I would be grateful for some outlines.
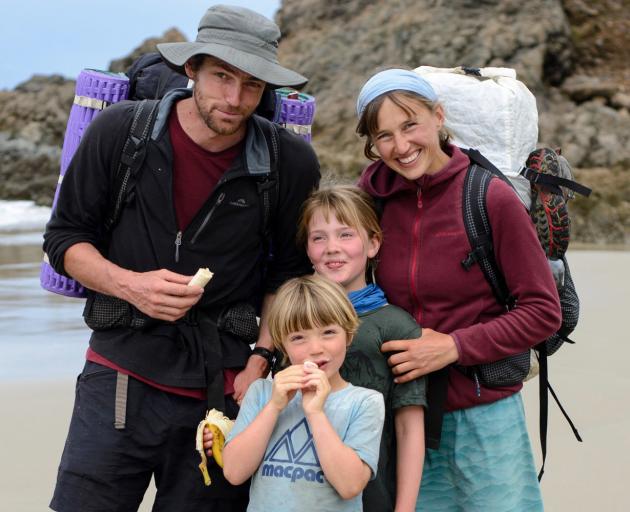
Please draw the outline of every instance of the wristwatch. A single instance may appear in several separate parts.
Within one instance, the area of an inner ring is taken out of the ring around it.
[[[262,357],[268,362],[269,368],[273,367],[275,356],[275,352],[266,348],[262,347],[254,347],[250,355],[257,355]]]

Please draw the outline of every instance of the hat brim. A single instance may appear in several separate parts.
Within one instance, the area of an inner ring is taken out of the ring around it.
[[[213,56],[263,81],[272,86],[279,87],[287,86],[296,87],[302,86],[308,82],[307,78],[276,63],[255,55],[223,45],[214,43],[202,43],[193,42],[189,43],[162,43],[157,45],[158,50],[164,59],[172,68],[180,73],[185,74],[184,65],[189,58],[195,55],[202,54]]]

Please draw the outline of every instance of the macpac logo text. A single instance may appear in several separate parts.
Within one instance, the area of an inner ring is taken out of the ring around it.
[[[297,480],[303,479],[310,482],[316,481],[320,483],[324,483],[324,475],[322,470],[316,471],[312,469],[304,469],[300,467],[276,465],[270,464],[264,464],[262,470],[262,476],[287,478],[294,482]]]

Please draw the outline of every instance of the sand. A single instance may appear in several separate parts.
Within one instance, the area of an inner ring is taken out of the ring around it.
[[[547,511],[569,511],[574,512],[598,510],[612,512],[630,511],[630,495],[627,491],[628,467],[630,460],[630,412],[627,405],[630,392],[630,375],[627,362],[630,358],[630,347],[625,320],[630,305],[625,284],[630,274],[630,252],[610,252],[576,251],[571,254],[572,270],[582,301],[581,323],[574,336],[576,345],[564,348],[550,360],[550,379],[563,404],[578,427],[585,442],[577,443],[554,403],[551,408],[546,471],[542,486]],[[0,383],[2,457],[0,461],[0,501],[2,509],[14,512],[28,512],[46,510],[54,487],[57,467],[67,432],[74,394],[74,378],[69,375],[67,380],[55,382]],[[527,384],[524,393],[534,451],[539,456],[537,425],[537,381]],[[150,511],[151,490],[140,511]]]

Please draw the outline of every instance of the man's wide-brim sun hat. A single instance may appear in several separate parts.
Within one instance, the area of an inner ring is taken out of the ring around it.
[[[300,74],[279,65],[277,55],[280,31],[275,23],[263,16],[247,8],[219,5],[208,8],[200,22],[195,42],[169,43],[158,44],[157,48],[165,61],[178,72],[185,74],[184,65],[189,58],[195,55],[202,54],[213,56],[273,86],[288,86],[297,87],[305,84],[309,80]]]

